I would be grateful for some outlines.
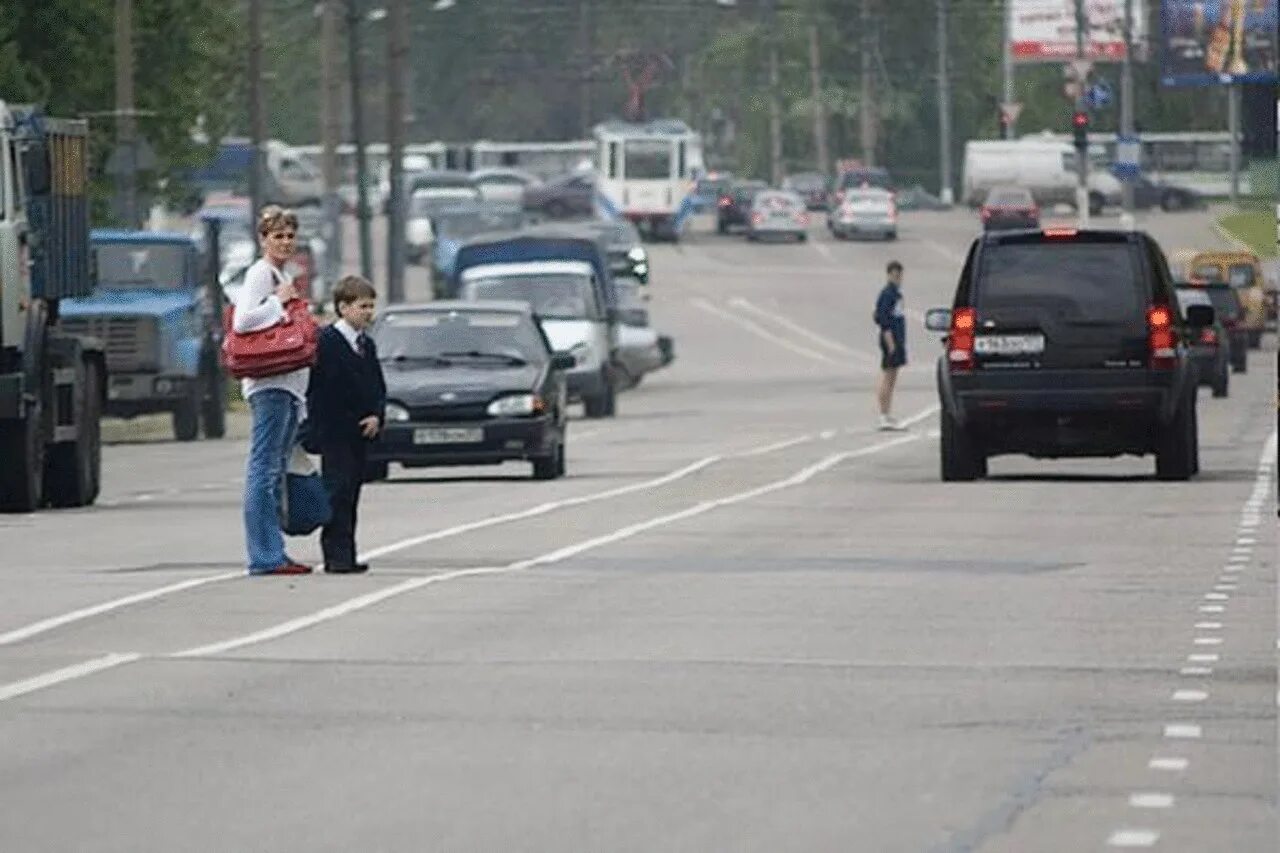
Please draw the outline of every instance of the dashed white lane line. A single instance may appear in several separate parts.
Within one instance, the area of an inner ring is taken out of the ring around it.
[[[1195,623],[1194,628],[1198,630],[1219,630],[1223,628],[1223,623],[1219,622],[1203,621]]]
[[[1223,644],[1223,639],[1220,637],[1203,636],[1193,638],[1193,644],[1197,646],[1217,646]]]
[[[1214,671],[1212,667],[1202,666],[1188,666],[1180,668],[1179,674],[1184,676],[1197,677],[1202,677],[1212,675]]]
[[[1115,831],[1108,839],[1107,844],[1112,847],[1123,848],[1148,848],[1154,846],[1159,838],[1159,833],[1149,829],[1123,829]]]
[[[690,302],[700,309],[733,323],[763,339],[804,357],[824,364],[846,367],[850,365],[820,352],[799,345],[766,329],[753,321],[718,307],[703,297],[694,297]]]
[[[1168,739],[1200,739],[1203,733],[1201,725],[1195,724],[1180,723],[1178,724],[1166,724],[1164,727],[1164,737]]]
[[[1230,597],[1228,594],[1220,592],[1211,592],[1204,595],[1204,599],[1210,601],[1227,601]]]
[[[811,246],[826,259],[830,261],[835,261],[835,257],[829,248],[823,244],[820,240],[808,240],[810,246]]]
[[[241,636],[168,654],[170,658],[208,657],[274,639],[345,616],[383,601],[429,585],[460,578],[516,573],[538,566],[557,563],[591,550],[629,538],[644,532],[802,484],[848,460],[868,456],[919,440],[920,435],[906,435],[857,449],[835,453],[802,469],[789,477],[748,490],[701,502],[684,510],[653,518],[550,552],[503,566],[481,567],[410,579],[386,588],[352,598],[308,615]],[[138,659],[142,656],[133,653],[118,660],[97,659],[10,685],[0,685],[0,701],[5,698],[4,691],[31,684],[37,686],[24,688],[19,695]]]
[[[1150,769],[1171,772],[1180,772],[1186,770],[1189,765],[1189,760],[1182,757],[1154,757],[1149,761],[1148,766]]]
[[[1238,585],[1234,583],[1216,583],[1213,590],[1220,592],[1231,592],[1238,589]]]
[[[17,643],[66,625],[110,612],[118,609],[209,584],[224,581],[243,576],[243,572],[235,571],[193,579],[123,597],[42,620],[0,635],[0,646]]]
[[[1220,659],[1219,653],[1197,653],[1187,655],[1187,661],[1194,663],[1217,663]]]
[[[1200,605],[1198,608],[1199,612],[1209,614],[1220,614],[1226,611],[1224,605],[1212,604],[1208,604],[1206,605]]]
[[[1133,794],[1129,798],[1129,805],[1134,808],[1155,809],[1167,809],[1172,807],[1174,803],[1174,796],[1170,794],[1161,792],[1142,792]]]
[[[1207,691],[1196,689],[1181,689],[1174,691],[1171,697],[1172,701],[1178,702],[1191,703],[1203,702],[1207,699],[1209,695]]]
[[[104,656],[41,674],[32,678],[0,686],[0,701],[6,701],[56,685],[138,660],[142,656],[136,653],[122,654],[112,653]]]

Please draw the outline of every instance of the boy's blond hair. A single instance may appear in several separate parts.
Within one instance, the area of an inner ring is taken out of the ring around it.
[[[296,232],[298,228],[298,219],[295,213],[291,210],[273,204],[264,206],[259,214],[258,223],[258,232],[261,237],[285,228],[290,228]]]
[[[335,311],[339,311],[342,304],[349,304],[365,298],[376,299],[377,293],[371,282],[359,275],[348,275],[340,279],[333,291],[333,303]]]

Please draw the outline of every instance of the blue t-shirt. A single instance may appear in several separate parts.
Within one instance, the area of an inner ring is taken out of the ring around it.
[[[905,313],[901,289],[891,282],[886,284],[877,297],[874,318],[876,324],[881,332],[886,330],[890,332],[900,358],[905,358]],[[883,338],[881,333],[880,342],[883,348]]]

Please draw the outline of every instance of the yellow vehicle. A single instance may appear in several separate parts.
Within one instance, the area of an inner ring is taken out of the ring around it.
[[[1260,260],[1255,254],[1246,251],[1181,249],[1172,253],[1169,258],[1171,273],[1176,281],[1226,282],[1239,291],[1240,300],[1244,309],[1244,327],[1248,331],[1249,348],[1258,348],[1268,323],[1268,314],[1274,314],[1275,294],[1268,294]]]

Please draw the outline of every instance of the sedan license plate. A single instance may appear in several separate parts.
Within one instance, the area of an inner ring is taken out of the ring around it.
[[[1043,335],[1037,334],[1027,334],[1025,335],[989,335],[977,337],[975,341],[975,353],[990,355],[1034,355],[1043,353],[1045,348],[1045,340]]]
[[[441,444],[479,443],[483,441],[483,428],[419,428],[414,430],[414,443],[420,445]]]

